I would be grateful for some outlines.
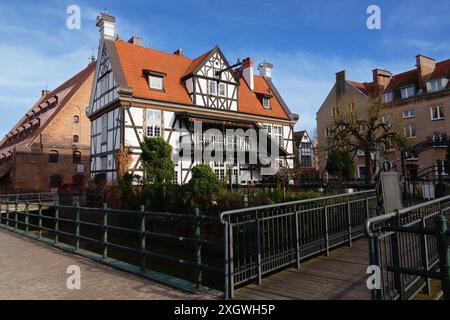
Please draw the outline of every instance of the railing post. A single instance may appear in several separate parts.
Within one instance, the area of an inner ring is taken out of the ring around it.
[[[326,252],[326,256],[329,256],[329,235],[328,218],[328,208],[325,204],[324,210],[324,214],[325,230],[325,236]]]
[[[6,220],[7,218],[5,225],[8,227],[10,227],[10,216],[9,203],[9,199],[7,199],[6,202]]]
[[[373,266],[377,266],[380,267],[379,258],[379,251],[378,247],[379,243],[378,237],[374,236],[369,238],[369,265]],[[375,289],[371,290],[371,299],[374,300],[381,300],[382,288],[377,289],[376,287]],[[382,284],[383,283],[383,279],[379,279],[380,284]]]
[[[18,207],[19,207],[18,199],[16,196],[15,205],[15,211],[14,226],[14,230],[17,231],[18,227],[18,209],[19,211]]]
[[[141,265],[140,267],[142,272],[144,272],[146,268],[146,219],[145,208],[142,204],[140,207],[140,237],[141,243],[140,247],[141,255]]]
[[[102,222],[103,240],[102,238],[103,247],[102,258],[103,260],[107,258],[108,246],[108,221],[107,216],[108,212],[108,208],[106,203],[104,203],[103,206],[103,224]]]
[[[196,288],[198,291],[201,287],[203,274],[201,266],[202,262],[202,257],[201,250],[202,252],[201,237],[201,220],[200,212],[199,208],[194,208],[194,212],[195,226],[194,234],[196,242],[195,244],[196,272]]]
[[[422,267],[425,271],[429,271],[428,245],[427,236],[424,234],[420,234],[421,257]],[[426,277],[425,278],[426,284],[423,290],[424,293],[429,295],[431,291],[431,287],[430,279]],[[422,227],[426,229],[426,224],[425,217],[423,217],[421,223]]]
[[[25,233],[28,234],[29,230],[29,203],[27,200],[25,203],[25,216],[24,220],[25,224]]]
[[[38,238],[41,238],[42,236],[42,204],[41,200],[39,200],[38,205]]]
[[[401,258],[400,245],[400,241],[399,232],[395,232],[392,236],[391,249],[392,247],[392,262],[394,267],[396,268],[400,268],[401,266],[400,260]],[[404,288],[402,278],[402,274],[398,271],[394,271],[394,283],[395,287],[398,291],[401,300],[405,299],[404,292]],[[397,215],[396,224],[397,226],[401,226],[399,214],[398,216],[398,209],[397,211]]]
[[[441,214],[435,217],[436,234],[437,246],[439,257],[439,263],[441,278],[441,282],[443,293],[444,300],[450,300],[450,261],[449,242],[449,238],[450,234],[447,223],[447,218]]]
[[[351,212],[351,204],[347,197],[346,209],[347,211],[348,232],[348,235],[349,247],[352,247],[352,229]]]
[[[229,225],[229,244],[230,242],[229,249],[229,254],[230,276],[230,299],[234,298],[234,260],[233,235],[233,227],[231,223]]]
[[[297,206],[294,206],[295,222],[295,233],[296,251],[296,269],[300,269],[300,246],[299,227],[299,212],[297,212]]]
[[[257,267],[258,277],[257,279],[258,285],[262,285],[262,269],[261,262],[262,264],[261,253],[261,245],[260,226],[260,222],[257,211],[256,214],[256,232],[257,240],[256,238],[257,252]]]
[[[229,276],[229,225],[227,220],[224,225],[224,248],[225,252],[224,267],[224,277],[225,281],[224,285],[225,299],[231,298],[230,297]]]
[[[367,193],[365,196],[365,209],[366,219],[369,219],[370,218],[369,205],[369,200],[367,196]]]
[[[77,252],[80,248],[80,206],[78,202],[76,203],[75,204],[75,249]]]
[[[59,241],[59,202],[57,198],[55,201],[55,236],[55,243],[56,245]]]

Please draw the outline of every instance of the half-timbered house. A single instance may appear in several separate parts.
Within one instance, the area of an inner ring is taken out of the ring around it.
[[[140,38],[133,37],[128,41],[121,40],[115,33],[115,18],[103,12],[96,21],[100,31],[100,40],[97,66],[88,115],[92,122],[91,161],[91,171],[94,176],[105,178],[109,184],[117,179],[115,156],[122,145],[133,155],[129,170],[137,176],[143,176],[140,167],[140,144],[145,136],[161,136],[172,145],[175,154],[179,155],[184,139],[188,136],[195,150],[202,150],[209,144],[232,145],[238,149],[249,149],[248,140],[229,139],[225,134],[226,129],[253,129],[265,133],[269,141],[276,142],[278,154],[277,162],[284,167],[293,167],[293,127],[299,117],[291,112],[272,82],[271,75],[273,66],[266,61],[259,65],[260,75],[254,75],[253,61],[249,58],[231,66],[218,46],[194,59],[184,56],[181,48],[173,53],[164,52],[142,46]],[[252,164],[226,160],[208,162],[221,179],[229,178],[235,184],[254,184],[265,179],[261,174],[261,163]],[[190,179],[190,172],[194,165],[205,161],[185,156],[175,162],[177,183],[187,183]],[[212,129],[224,133],[223,137],[206,134],[195,134],[194,129],[197,123],[202,123],[202,132]]]

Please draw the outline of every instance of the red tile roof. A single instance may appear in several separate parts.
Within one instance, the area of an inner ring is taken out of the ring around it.
[[[118,39],[115,44],[120,62],[127,85],[132,89],[134,97],[144,98],[176,103],[187,104],[192,104],[192,101],[187,91],[182,79],[187,75],[193,72],[209,54],[210,50],[196,59],[192,59],[185,57],[128,43]],[[256,93],[266,92],[273,95],[265,79],[256,75],[254,78],[255,86],[255,92],[251,91],[241,76],[239,82],[240,84],[238,96],[239,112],[274,117],[278,118],[289,119],[289,115],[284,110],[280,102],[275,96],[271,98],[271,109],[266,109],[262,106],[262,102],[258,97]],[[150,70],[165,73],[164,84],[164,92],[155,91],[150,89],[145,75],[142,70]]]
[[[348,81],[351,85],[367,96],[371,94],[373,89],[374,83],[369,83],[365,82],[363,83],[352,81]]]
[[[395,75],[391,78],[391,80],[385,90],[386,92],[398,89],[409,85],[413,85],[418,83],[418,74],[417,69],[414,69],[409,71]]]
[[[430,79],[436,79],[446,77],[450,77],[450,59],[443,61],[437,63],[436,66],[435,70],[433,72],[430,77]]]
[[[91,74],[95,72],[96,63],[93,62],[80,72],[46,95],[40,98],[30,109],[25,115],[1,141],[0,144],[0,158],[3,153],[8,153],[12,151],[15,146],[29,146],[36,138],[59,111],[69,100],[78,89],[88,78]],[[13,139],[7,139],[18,133],[18,132],[31,127],[32,125],[36,127],[32,131],[28,131],[19,138]]]

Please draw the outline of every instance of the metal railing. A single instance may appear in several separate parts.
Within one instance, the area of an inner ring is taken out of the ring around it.
[[[110,209],[105,205],[101,208],[82,207],[77,203],[73,206],[61,205],[57,202],[50,203],[44,194],[38,195],[0,196],[0,228],[15,232],[60,248],[124,270],[129,271],[184,290],[193,291],[204,286],[203,273],[206,271],[223,275],[223,269],[220,262],[215,266],[208,263],[204,256],[204,248],[210,249],[214,247],[221,251],[222,243],[209,240],[204,228],[214,225],[220,230],[221,224],[217,218],[202,215],[197,208],[192,213],[182,214],[147,212],[142,206],[140,211],[131,211]],[[184,274],[172,273],[170,263],[181,266],[183,270],[190,270]],[[165,251],[170,244],[179,251],[173,253]],[[151,262],[158,260],[159,267],[155,269]]]
[[[286,203],[222,212],[221,220],[225,227],[225,294],[227,298],[233,298],[236,287],[253,280],[261,284],[263,275],[273,272],[291,265],[300,266],[301,260],[321,253],[329,254],[330,249],[346,243],[351,245],[353,240],[364,235],[364,221],[376,214],[377,199],[375,190],[361,192]]]
[[[6,201],[8,201],[12,203],[17,200],[17,201],[21,202],[28,201],[31,203],[36,203],[40,201],[43,202],[52,202],[54,203],[58,198],[58,194],[56,193],[26,193],[22,194],[0,194],[0,202],[6,203]]]
[[[448,241],[447,221],[446,216],[450,216],[450,196],[448,196],[380,216],[371,218],[366,221],[365,231],[369,239],[369,263],[374,266],[378,266],[380,271],[380,287],[372,289],[372,300],[405,300],[414,298],[419,292],[430,293],[430,279],[440,279],[448,284],[450,273],[450,263]],[[439,234],[439,228],[445,231]],[[439,268],[441,273],[436,272]]]

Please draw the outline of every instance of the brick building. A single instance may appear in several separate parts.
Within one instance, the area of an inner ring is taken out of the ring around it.
[[[360,83],[347,80],[344,70],[336,74],[336,82],[328,96],[317,113],[317,122],[320,171],[324,172],[327,160],[327,136],[330,132],[334,117],[344,112],[357,112],[363,117],[367,116],[367,111],[373,97],[381,98],[384,106],[383,117],[392,122],[405,137],[410,151],[405,160],[407,170],[421,171],[427,168],[441,167],[446,157],[446,143],[448,134],[450,130],[450,118],[445,115],[450,106],[450,59],[439,62],[419,54],[416,58],[416,68],[402,73],[393,75],[391,72],[379,69],[373,70],[373,82]],[[387,164],[397,167],[401,172],[401,154],[399,150],[394,150],[378,160],[377,167]],[[357,169],[355,178],[364,180],[365,174],[364,157],[363,153],[356,153],[354,160]]]
[[[90,120],[86,117],[85,110],[89,103],[96,63],[92,62],[86,68],[51,92],[44,90],[40,98],[6,136],[0,141],[0,193],[48,191],[56,190],[65,184],[74,184],[84,188],[90,173]]]

